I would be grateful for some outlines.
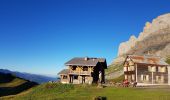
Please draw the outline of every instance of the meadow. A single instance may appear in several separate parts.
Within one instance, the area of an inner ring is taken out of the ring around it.
[[[33,88],[29,90],[18,95],[4,97],[0,99],[5,100],[94,100],[95,98],[100,96],[100,97],[105,99],[103,100],[170,100],[170,87],[166,86],[163,86],[155,88],[147,87],[149,88],[142,87],[132,88],[114,87],[109,87],[99,88],[98,86],[94,85],[75,85],[69,84],[51,83],[46,83]]]

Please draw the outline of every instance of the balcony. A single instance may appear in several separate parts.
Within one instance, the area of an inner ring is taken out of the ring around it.
[[[76,75],[91,75],[91,72],[87,71],[73,71],[71,69],[69,74]]]
[[[136,71],[135,70],[134,66],[130,66],[128,67],[124,67],[124,72],[132,71]]]

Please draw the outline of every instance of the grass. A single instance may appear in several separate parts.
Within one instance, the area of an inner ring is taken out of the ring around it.
[[[123,70],[123,65],[121,64],[115,64],[117,65],[112,65],[108,66],[108,67],[105,71],[106,75],[107,74],[113,73],[117,71]]]
[[[34,88],[33,88],[27,93],[20,95],[13,96],[1,98],[1,99],[8,100],[10,99],[15,100],[94,100],[94,98],[99,96],[107,98],[107,100],[170,100],[170,87],[164,88],[154,89],[156,88],[120,88],[112,87],[98,88],[97,86],[87,85],[79,85],[65,84],[53,83],[49,83],[51,84],[46,84],[40,85]]]
[[[2,83],[1,82],[0,87],[14,87],[22,84],[26,82],[26,81],[19,78],[16,78],[14,79],[10,82],[6,83]]]
[[[169,58],[168,57],[166,61],[169,65],[170,63],[170,57]]]
[[[28,81],[28,80],[23,79],[15,76],[11,74],[8,74],[0,73],[0,97],[3,96],[14,95],[22,92],[25,91],[30,88],[37,85],[37,83]]]
[[[124,75],[122,75],[118,77],[113,79],[106,80],[106,81],[111,82],[122,82],[124,79]]]

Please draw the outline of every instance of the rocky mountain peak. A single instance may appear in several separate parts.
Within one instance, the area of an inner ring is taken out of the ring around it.
[[[122,56],[130,54],[144,54],[148,52],[152,53],[152,54],[160,56],[165,57],[169,55],[170,55],[170,13],[156,17],[158,18],[153,19],[152,22],[146,22],[146,23],[143,29],[143,33],[142,31],[137,38],[133,35],[130,37],[128,41],[124,42],[123,42],[119,45],[118,56],[118,57],[119,58],[115,59],[119,61],[121,59],[122,61]]]
[[[148,36],[154,34],[156,34],[156,30],[157,31],[165,29],[170,28],[170,13],[166,14],[159,16],[155,19],[152,19],[154,20],[150,23],[151,22],[146,22],[145,26],[143,30],[144,31],[140,33],[138,39],[141,40],[142,40]],[[159,32],[158,34],[160,34]],[[163,34],[162,32],[161,34]]]

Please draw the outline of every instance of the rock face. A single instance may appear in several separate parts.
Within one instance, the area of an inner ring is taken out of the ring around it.
[[[166,58],[168,56],[170,56],[170,13],[166,14],[159,16],[155,19],[153,19],[152,23],[148,22],[147,21],[143,30],[143,32],[141,32],[137,38],[135,36],[131,36],[129,40],[120,44],[118,54],[118,58],[113,62],[119,62],[123,61],[123,59],[126,55],[131,54],[136,54],[140,55],[147,54],[152,54]]]

